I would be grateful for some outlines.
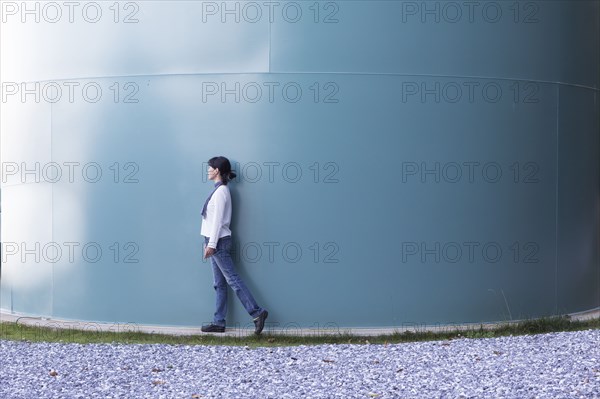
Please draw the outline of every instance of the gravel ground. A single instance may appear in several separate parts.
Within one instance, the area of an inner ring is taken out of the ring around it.
[[[308,398],[600,398],[600,329],[528,336],[380,345],[331,345],[257,348],[218,346],[94,344],[48,343],[0,341],[0,398]]]

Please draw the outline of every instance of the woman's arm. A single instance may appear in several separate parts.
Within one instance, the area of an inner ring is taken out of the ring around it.
[[[212,203],[214,200],[214,210],[208,215],[211,219],[209,241],[207,247],[215,249],[217,245],[219,238],[219,234],[222,227],[224,223],[224,217],[228,199],[226,193],[227,187],[222,187],[224,188],[219,187],[212,196],[211,201]]]

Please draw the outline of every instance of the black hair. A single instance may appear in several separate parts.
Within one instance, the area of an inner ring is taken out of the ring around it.
[[[235,172],[231,170],[231,165],[229,160],[225,157],[221,156],[211,158],[208,162],[208,165],[214,169],[218,169],[221,177],[222,183],[225,185],[231,180],[237,176]]]

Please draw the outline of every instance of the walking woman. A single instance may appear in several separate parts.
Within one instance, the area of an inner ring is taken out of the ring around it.
[[[255,334],[261,334],[268,312],[257,304],[251,293],[236,271],[231,256],[231,236],[230,223],[232,212],[231,196],[227,185],[230,180],[236,177],[227,158],[219,156],[211,158],[208,162],[208,179],[215,182],[214,188],[205,203],[202,212],[202,220],[201,235],[205,237],[204,258],[210,257],[211,261],[214,279],[214,288],[216,292],[216,308],[213,323],[206,326],[202,326],[201,331],[215,333],[223,333],[225,329],[227,309],[227,285],[231,286],[244,307],[253,319],[255,326]]]

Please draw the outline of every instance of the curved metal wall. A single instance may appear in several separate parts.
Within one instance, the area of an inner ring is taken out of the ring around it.
[[[405,1],[241,2],[136,1],[113,3],[2,2],[1,52],[2,106],[2,267],[0,305],[3,310],[68,319],[170,325],[195,325],[212,320],[214,297],[210,265],[201,260],[200,209],[212,185],[205,178],[206,159],[222,153],[235,162],[239,176],[232,188],[237,266],[261,305],[269,309],[271,326],[396,326],[408,323],[463,323],[539,317],[600,307],[599,224],[599,5],[597,1],[501,2],[409,2]],[[228,325],[247,325],[249,319],[232,294]]]

